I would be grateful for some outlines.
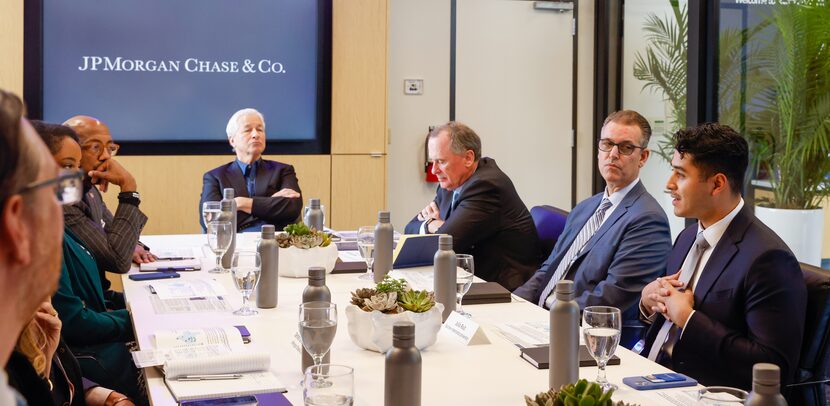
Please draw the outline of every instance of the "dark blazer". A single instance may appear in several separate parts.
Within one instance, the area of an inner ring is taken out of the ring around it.
[[[104,291],[109,289],[110,283],[105,276],[105,271],[122,274],[128,272],[131,266],[133,253],[147,218],[136,205],[125,203],[119,203],[114,216],[104,203],[101,194],[93,185],[85,193],[82,200],[74,205],[64,206],[64,216],[65,226],[72,231],[93,254],[98,265]]]
[[[573,280],[576,294],[576,299],[582,310],[587,306],[603,305],[620,308],[623,313],[623,319],[637,321],[639,316],[638,304],[643,287],[665,272],[666,260],[671,249],[670,229],[665,212],[656,201],[646,190],[642,182],[638,182],[627,194],[584,247],[566,275],[566,279]],[[568,216],[566,225],[551,254],[532,278],[513,293],[527,300],[538,304],[542,290],[546,287],[563,258],[584,226],[596,211],[603,197],[604,192],[580,202]]]
[[[541,251],[535,226],[528,210],[518,195],[512,182],[498,167],[492,158],[480,158],[476,171],[462,186],[455,208],[451,208],[452,192],[438,187],[434,201],[440,209],[441,218],[446,221],[436,232],[440,234],[449,234],[453,236],[454,249],[455,253],[465,253],[474,255],[476,277],[499,283],[506,288],[512,290],[524,283],[539,266]],[[416,216],[405,227],[406,234],[418,234],[422,223]]]
[[[694,311],[673,351],[671,369],[691,376],[704,385],[722,385],[750,389],[752,380],[752,368],[755,363],[766,362],[780,366],[782,384],[790,382],[796,369],[802,343],[806,302],[806,289],[803,276],[797,261],[785,243],[771,230],[757,219],[746,204],[730,224],[709,258],[694,289]],[[669,274],[679,270],[696,237],[698,224],[686,228],[678,237],[668,260]],[[662,323],[656,321],[646,334],[646,345],[641,354],[648,354]]]
[[[81,406],[86,405],[85,398],[85,390],[89,388],[88,381],[83,380],[79,364],[66,344],[61,340],[52,359],[50,378],[54,387],[54,391],[50,391],[50,386],[47,380],[38,375],[34,368],[25,355],[15,350],[11,355],[5,368],[8,375],[9,385],[17,390],[29,405],[64,405],[68,400],[68,385],[58,365],[59,360],[67,377],[74,387],[74,396],[70,406]]]
[[[284,188],[289,188],[301,193],[294,168],[290,165],[274,161],[260,159],[256,172],[256,188],[254,196],[249,196],[243,174],[235,160],[205,173],[203,177],[203,188],[199,204],[200,222],[202,229],[206,229],[201,213],[202,202],[211,201],[221,201],[223,188],[233,188],[237,197],[253,197],[251,214],[237,211],[237,227],[239,231],[260,220],[275,226],[278,232],[287,225],[296,222],[300,215],[303,205],[302,197],[296,198],[270,197],[275,193]]]

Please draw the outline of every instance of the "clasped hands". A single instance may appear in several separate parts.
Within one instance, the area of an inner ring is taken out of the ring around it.
[[[653,313],[659,313],[676,325],[682,328],[684,327],[693,310],[694,300],[693,290],[690,288],[683,289],[686,284],[679,281],[680,271],[672,275],[658,278],[644,287],[642,294],[642,302],[644,307]]]
[[[417,217],[419,221],[424,221],[432,219],[426,226],[428,233],[435,233],[444,223],[440,216],[440,211],[436,203],[432,201],[420,212],[418,213]]]

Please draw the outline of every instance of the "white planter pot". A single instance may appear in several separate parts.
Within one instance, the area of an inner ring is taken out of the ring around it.
[[[392,346],[392,333],[393,325],[399,321],[409,321],[415,323],[415,345],[420,351],[434,344],[437,339],[437,335],[442,325],[441,314],[444,306],[440,303],[436,303],[434,307],[425,313],[415,313],[408,311],[397,314],[385,314],[378,311],[367,312],[350,303],[346,308],[349,334],[353,342],[360,347],[369,350],[384,353]]]
[[[823,209],[806,210],[780,209],[755,206],[755,216],[773,230],[789,247],[799,261],[816,266],[821,266],[821,256],[824,220],[823,219]]]
[[[333,243],[326,247],[319,247],[308,249],[300,249],[295,247],[279,248],[279,275],[281,276],[297,278],[308,277],[308,268],[315,266],[324,267],[327,273],[332,272],[338,256],[337,246]]]

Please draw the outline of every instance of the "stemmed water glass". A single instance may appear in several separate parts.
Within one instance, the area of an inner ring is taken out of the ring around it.
[[[457,264],[457,270],[456,274],[457,284],[457,312],[460,314],[469,318],[471,314],[464,311],[462,305],[463,296],[469,291],[474,278],[474,263],[473,256],[468,254],[456,254]]]
[[[238,251],[233,254],[232,261],[232,274],[235,285],[237,289],[242,295],[243,299],[243,303],[241,308],[233,312],[233,314],[245,316],[258,314],[257,311],[249,307],[248,302],[250,295],[256,287],[258,283],[261,270],[261,259],[259,253],[252,251]]]
[[[222,213],[221,210],[221,206],[219,201],[208,201],[203,203],[202,208],[202,215],[204,223],[206,227],[210,223],[218,220]]]
[[[617,385],[608,382],[606,378],[605,367],[608,361],[613,355],[620,340],[621,328],[621,313],[618,308],[605,306],[591,306],[585,308],[583,312],[583,318],[582,329],[586,345],[591,356],[596,360],[598,367],[598,373],[596,381],[604,390],[617,389]]]
[[[299,307],[299,322],[298,326],[302,345],[312,358],[315,367],[321,365],[324,356],[328,352],[336,334],[337,320],[337,305],[329,302],[315,301],[303,303]],[[323,380],[319,380],[317,384],[323,384]]]
[[[374,238],[374,226],[363,226],[358,228],[357,237],[357,244],[360,255],[366,261],[367,267],[367,272],[358,278],[362,280],[369,280],[374,281],[373,270],[373,261],[374,263],[373,255],[375,243]]]
[[[225,221],[214,221],[206,223],[208,244],[216,257],[216,267],[207,272],[214,273],[221,273],[228,272],[221,266],[221,258],[228,249],[232,241],[233,235],[232,223]]]

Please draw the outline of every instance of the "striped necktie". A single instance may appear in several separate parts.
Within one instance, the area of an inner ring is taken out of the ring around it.
[[[584,245],[588,242],[598,229],[602,223],[605,213],[612,205],[608,198],[604,197],[595,213],[585,224],[558,265],[554,274],[543,291],[538,302],[539,306],[545,307],[545,303],[548,297],[551,293],[557,282],[565,276],[568,269],[577,257]]]
[[[667,366],[670,362],[674,345],[679,338],[681,329],[669,320],[665,319],[656,337],[647,358]],[[684,262],[679,278],[680,281],[687,284],[693,277],[699,264],[701,256],[709,246],[709,244],[704,237],[701,231],[697,236],[694,244],[690,252],[688,260]]]

